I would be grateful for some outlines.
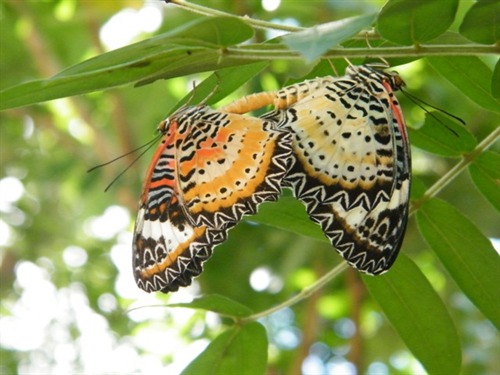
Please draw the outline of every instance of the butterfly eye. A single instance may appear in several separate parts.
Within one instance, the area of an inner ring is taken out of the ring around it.
[[[405,81],[395,72],[394,71],[391,75],[391,79],[392,81],[391,88],[392,86],[394,90],[398,90],[406,85]]]

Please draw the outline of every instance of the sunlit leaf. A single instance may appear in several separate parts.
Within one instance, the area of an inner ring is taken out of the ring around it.
[[[249,39],[253,34],[252,28],[239,19],[231,17],[215,17],[211,18],[202,18],[191,22],[185,25],[162,34],[103,54],[64,70],[54,77],[73,76],[77,74],[90,72],[113,67],[119,67],[123,64],[132,62],[138,67],[145,65],[154,57],[159,57],[163,53],[167,53],[175,46],[189,52],[189,47],[202,47],[219,48],[237,44]],[[233,32],[228,33],[226,28]]]
[[[500,112],[500,100],[496,99],[491,93],[492,71],[478,57],[470,56],[464,57],[460,56],[456,56],[452,58],[446,57],[428,57],[426,58],[430,65],[435,69],[445,78],[458,88],[461,92],[483,108],[496,112]]]
[[[481,192],[500,213],[500,154],[490,151],[486,151],[474,159],[473,163],[470,165],[469,170],[470,175],[476,186]]]
[[[267,62],[259,62],[240,66],[221,69],[214,73],[194,88],[192,92],[188,94],[171,109],[171,113],[183,105],[190,103],[197,103],[204,102],[208,104],[216,103],[234,91],[239,88],[249,80],[260,72],[269,65]]]
[[[363,275],[363,279],[370,293],[381,307],[388,319],[411,351],[430,374],[459,374],[461,364],[461,355],[460,340],[452,320],[445,306],[432,286],[419,269],[410,259],[401,253],[394,265],[388,273],[376,277]]]
[[[419,44],[430,40],[437,37],[445,32],[450,26],[453,23],[458,6],[458,0],[427,0],[423,1],[405,0],[389,0],[379,14],[377,22],[377,30],[383,37],[393,42],[404,45]]]
[[[500,300],[498,296],[498,286],[500,271],[500,258],[494,249],[490,241],[466,218],[455,208],[443,201],[434,199],[424,204],[417,212],[417,222],[421,233],[427,243],[435,252],[450,274],[466,295],[496,327],[500,330]]]
[[[4,109],[27,105],[58,98],[81,94],[131,83],[145,84],[161,78],[169,78],[253,62],[249,59],[224,59],[219,50],[229,44],[245,41],[252,35],[252,29],[243,22],[231,17],[203,19],[193,22],[177,30],[97,56],[67,69],[49,79],[28,82],[3,90],[0,94],[0,109]],[[235,32],[227,33],[228,29]]]
[[[232,375],[236,374],[241,375],[257,375],[265,373],[267,361],[267,337],[264,327],[259,323],[254,322],[243,326],[234,326],[223,333],[210,343],[208,347],[192,362],[188,366],[181,374],[184,375],[215,375]]]
[[[292,49],[300,52],[309,62],[323,55],[328,49],[338,45],[344,41],[350,38],[371,25],[375,21],[376,14],[368,14],[323,24],[301,31],[288,34],[283,37],[283,42]]]

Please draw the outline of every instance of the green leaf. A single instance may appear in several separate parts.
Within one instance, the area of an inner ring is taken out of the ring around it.
[[[0,109],[4,109],[28,105],[44,101],[106,89],[129,83],[141,85],[163,78],[169,78],[253,62],[251,59],[224,59],[221,49],[228,45],[246,40],[252,35],[253,31],[247,24],[235,18],[229,17],[217,17],[195,21],[181,28],[95,57],[67,69],[49,79],[28,82],[3,90],[0,94]],[[229,34],[227,30],[235,30]]]
[[[229,329],[220,335],[192,362],[182,371],[181,375],[203,375],[207,374],[228,375],[257,375],[265,373],[267,361],[267,338],[265,328],[259,323],[255,322],[242,326],[236,326]]]
[[[436,38],[435,38],[427,43],[425,44],[434,45],[462,45],[460,44],[473,46],[475,44],[457,32],[450,31],[446,31],[445,33]]]
[[[458,0],[425,0],[421,1],[409,0],[390,0],[383,8],[379,14],[377,22],[377,31],[387,40],[403,45],[419,44],[430,40],[437,37],[447,31],[453,22],[458,6]]]
[[[283,37],[283,42],[290,48],[300,53],[310,62],[324,54],[329,49],[338,45],[348,39],[357,34],[362,30],[370,26],[375,20],[376,14],[366,14],[368,15],[357,16],[319,25],[305,30],[288,34]]]
[[[428,245],[433,249],[450,274],[466,295],[493,324],[500,330],[500,301],[498,292],[500,269],[500,258],[494,249],[490,241],[479,231],[477,227],[461,214],[456,208],[441,200],[433,199],[423,205],[417,212],[417,222],[419,229]]]
[[[462,23],[459,29],[460,33],[474,42],[486,44],[495,44],[500,38],[500,30],[499,26],[500,18],[500,2],[497,0],[482,0],[474,3],[466,14]]]
[[[167,52],[175,46],[184,50],[189,51],[189,47],[205,47],[216,48],[225,47],[243,42],[252,37],[253,31],[247,24],[236,18],[230,17],[214,17],[212,18],[204,18],[193,21],[181,27],[151,38],[103,54],[90,59],[64,70],[54,77],[72,76],[76,74],[105,69],[125,63],[136,61],[135,65],[139,67],[147,64],[148,60],[163,53]],[[228,33],[225,27],[229,28],[235,32]]]
[[[258,62],[256,63],[222,69],[212,74],[195,87],[193,91],[189,93],[183,98],[171,109],[170,113],[174,112],[175,110],[188,103],[192,104],[204,101],[208,104],[213,104],[224,98],[232,92],[239,88],[270,64],[267,62]]]
[[[446,57],[428,57],[426,58],[432,67],[461,91],[465,95],[480,106],[491,111],[500,112],[500,101],[493,96],[491,92],[492,72],[479,58],[470,56],[466,57],[456,56],[452,58]]]
[[[437,112],[429,112],[425,114],[426,118],[423,126],[416,130],[408,127],[409,138],[412,145],[435,154],[447,157],[455,157],[460,156],[465,153],[471,152],[477,144],[477,141],[464,125],[454,121],[444,114]]]
[[[252,310],[238,302],[224,296],[213,294],[215,295],[207,295],[196,299],[189,303],[168,304],[169,307],[182,307],[196,309],[200,309],[214,312],[225,316],[238,317],[245,317],[252,314]]]
[[[473,162],[469,167],[469,172],[474,183],[479,190],[494,207],[500,212],[500,154],[490,151],[486,151],[475,158]]]
[[[416,176],[412,176],[411,183],[411,190],[410,201],[415,200],[422,198],[427,190],[427,186],[426,185],[421,178],[420,178]]]
[[[445,306],[429,282],[414,263],[404,254],[400,254],[395,264],[388,273],[376,277],[364,275],[362,277],[370,293],[381,307],[388,319],[411,351],[424,367],[429,374],[459,374],[461,364],[461,355],[460,340],[452,320]]]
[[[272,226],[286,230],[319,240],[328,241],[318,225],[311,221],[306,214],[304,206],[300,201],[288,195],[280,198],[278,202],[266,203],[260,206],[258,214],[247,218],[244,220],[255,222]]]
[[[497,99],[499,99],[500,97],[500,59],[496,64],[494,70],[491,81],[491,88],[492,96]]]

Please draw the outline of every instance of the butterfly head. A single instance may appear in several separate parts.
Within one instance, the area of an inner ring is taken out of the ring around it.
[[[393,71],[391,72],[382,72],[385,77],[385,79],[384,80],[388,82],[393,90],[396,91],[406,86],[405,82],[397,72]]]
[[[387,72],[383,70],[389,67],[385,64],[375,63],[368,64],[359,66],[349,65],[346,69],[346,74],[353,78],[367,83],[371,81],[380,81],[385,82],[389,84],[393,91],[398,91],[406,85],[404,81],[398,73],[394,71]]]
[[[200,116],[210,111],[208,107],[204,105],[198,105],[194,106],[184,106],[180,108],[174,113],[158,124],[157,130],[160,134],[165,135],[169,132],[170,128],[174,126],[174,124],[186,124],[195,122]]]
[[[166,119],[161,121],[158,125],[157,128],[158,133],[163,134],[163,135],[166,134],[171,123],[171,119],[170,117]]]

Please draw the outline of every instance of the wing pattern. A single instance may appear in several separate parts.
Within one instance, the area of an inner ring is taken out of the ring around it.
[[[147,173],[134,232],[133,253],[134,276],[139,287],[148,292],[161,290],[166,293],[190,284],[193,278],[201,273],[203,263],[211,256],[213,248],[226,239],[228,230],[235,226],[245,215],[254,214],[261,203],[278,199],[291,153],[291,134],[276,128],[270,120],[213,110],[203,105],[182,108],[160,124],[159,129],[163,135]]]
[[[282,184],[292,189],[295,196],[303,202],[311,219],[319,224],[331,243],[352,266],[369,274],[379,274],[385,272],[394,262],[400,249],[407,223],[410,182],[410,152],[406,129],[400,106],[393,92],[405,84],[396,73],[389,73],[366,66],[349,66],[344,77],[324,77],[285,88],[277,92],[274,103],[276,110],[264,116],[277,123],[278,128],[291,132],[294,136],[292,165]]]
[[[350,264],[361,271],[375,275],[387,271],[394,262],[401,247],[406,227],[411,176],[411,162],[408,138],[402,112],[394,93],[405,84],[398,75],[366,65],[348,67],[344,77],[323,77],[286,87],[280,91],[255,94],[236,101],[216,111],[204,105],[184,107],[160,124],[159,129],[163,135],[147,173],[134,233],[133,254],[134,273],[138,286],[148,292],[159,290],[166,293],[190,284],[193,278],[201,273],[203,263],[211,256],[213,248],[225,240],[228,231],[246,215],[255,213],[262,202],[278,200],[282,187],[291,188],[297,198],[303,202],[311,219],[319,224],[331,243]],[[269,104],[274,105],[275,110],[259,118],[242,114]]]

